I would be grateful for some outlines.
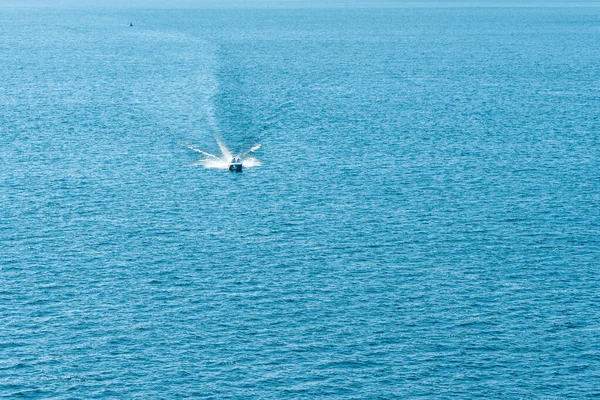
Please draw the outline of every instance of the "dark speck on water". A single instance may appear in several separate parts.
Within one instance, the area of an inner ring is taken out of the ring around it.
[[[600,174],[600,7],[281,9],[128,10],[3,8],[0,16],[0,396],[10,398],[237,398],[241,399],[400,398],[596,398],[600,393]],[[237,175],[224,170],[198,161],[208,157],[181,144],[221,155],[215,136],[228,146],[234,158],[258,143],[252,156],[261,162]],[[131,31],[121,29],[128,18],[144,22]]]

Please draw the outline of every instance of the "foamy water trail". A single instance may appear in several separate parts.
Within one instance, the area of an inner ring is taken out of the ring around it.
[[[185,145],[185,146],[194,151],[202,154],[208,157],[214,158],[215,159],[219,159],[219,157],[210,153],[204,151],[196,148],[190,145]]]
[[[193,165],[200,165],[210,169],[229,169],[230,164],[234,154],[231,152],[222,138],[215,134],[215,138],[221,152],[221,157],[207,152],[190,145],[184,145],[188,148],[205,156],[205,158],[194,163]],[[245,157],[249,154],[257,150],[262,146],[259,144],[255,144],[252,148],[245,152],[241,153],[237,157],[242,157],[242,164],[244,168],[249,168],[261,166],[262,162],[254,157]]]
[[[206,99],[207,106],[205,107],[206,111],[207,120],[210,128],[215,136],[219,136],[220,134],[220,130],[217,123],[214,113],[214,109],[212,105],[211,104],[211,97],[210,97]],[[216,87],[215,90],[216,92]]]
[[[242,158],[242,164],[244,168],[250,168],[262,165],[260,161],[253,157],[246,157],[250,154],[258,150],[261,146],[260,144],[255,144],[247,151],[238,153],[236,156],[231,151],[222,137],[220,128],[216,119],[212,102],[212,96],[210,95],[205,98],[205,113],[209,128],[212,132],[221,153],[220,157],[190,145],[185,145],[190,149],[203,155],[205,157],[192,165],[200,165],[210,169],[224,169],[228,171],[231,161],[234,157],[238,158]],[[212,93],[215,93],[219,83],[215,80]]]
[[[225,143],[222,138],[221,138],[217,135],[215,135],[215,138],[220,149],[223,157],[227,160],[230,161],[232,158],[232,154]]]
[[[249,154],[255,151],[256,151],[261,148],[261,145],[259,144],[255,144],[253,147],[244,153],[243,152],[242,157],[246,157]]]

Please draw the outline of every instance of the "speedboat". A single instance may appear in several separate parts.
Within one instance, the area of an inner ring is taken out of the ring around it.
[[[233,158],[229,166],[229,171],[236,172],[242,172],[242,162],[241,158]]]

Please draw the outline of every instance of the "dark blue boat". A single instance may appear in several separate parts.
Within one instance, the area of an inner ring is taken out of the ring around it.
[[[237,158],[237,159],[234,157],[231,162],[229,168],[230,171],[235,172],[242,172],[242,162],[241,158]]]

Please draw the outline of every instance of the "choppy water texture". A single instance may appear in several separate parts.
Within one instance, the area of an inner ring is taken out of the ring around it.
[[[38,398],[438,398],[590,398],[600,396],[599,236],[600,8],[452,8],[255,10],[46,10],[5,8],[0,13],[0,393],[7,397]],[[233,155],[262,144],[253,154],[259,165],[238,174],[207,166],[207,157],[187,146],[220,156],[218,137]]]

